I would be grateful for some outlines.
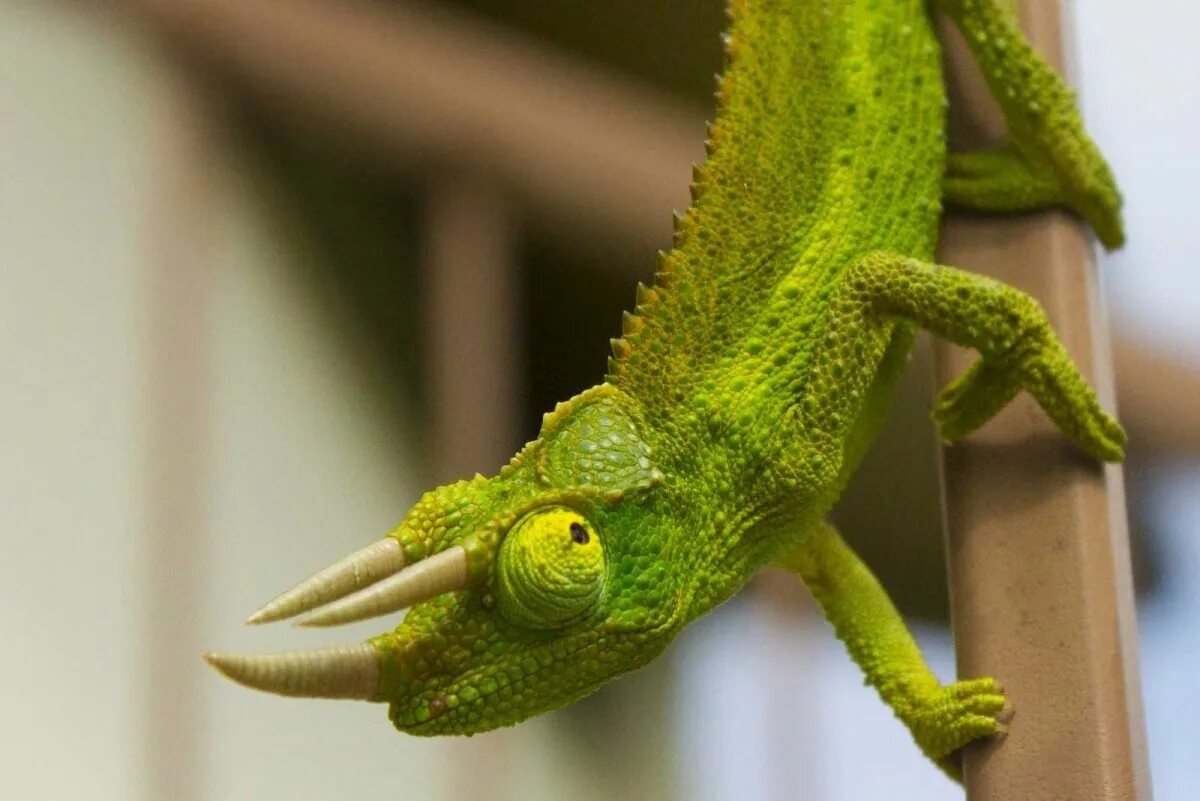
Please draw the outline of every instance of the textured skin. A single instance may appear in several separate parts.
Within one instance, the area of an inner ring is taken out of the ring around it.
[[[823,523],[804,544],[781,557],[780,566],[801,576],[825,611],[839,638],[843,640],[869,683],[877,689],[883,699],[910,728],[922,750],[952,776],[958,777],[957,750],[971,740],[1003,730],[996,717],[1005,709],[1005,699],[994,679],[986,678],[958,682],[943,687],[925,663],[913,639],[877,580],[831,527]]]
[[[1082,129],[1068,89],[1029,49],[999,0],[935,0],[965,32],[1009,118],[1013,144],[1003,151],[946,157],[940,51],[924,0],[745,0],[733,3],[727,60],[706,164],[696,172],[693,205],[677,224],[676,248],[663,255],[654,288],[638,286],[636,312],[625,316],[606,381],[548,413],[542,432],[497,475],[439,488],[425,495],[395,532],[411,562],[460,543],[469,555],[470,587],[415,606],[398,629],[371,640],[380,655],[380,700],[389,702],[394,725],[416,734],[472,733],[512,723],[572,701],[658,655],[682,627],[734,594],[759,568],[776,561],[804,578],[859,665],[926,754],[954,774],[956,750],[975,738],[996,733],[1004,698],[990,678],[939,686],[881,587],[823,520],[879,427],[918,326],[981,352],[980,362],[943,392],[935,413],[947,440],[980,426],[1022,389],[1031,393],[1067,436],[1095,458],[1120,459],[1124,434],[1101,410],[1033,299],[995,282],[931,263],[943,196],[981,210],[1016,210],[1054,204],[1076,209],[1110,246],[1120,242],[1119,200],[1108,169]]]

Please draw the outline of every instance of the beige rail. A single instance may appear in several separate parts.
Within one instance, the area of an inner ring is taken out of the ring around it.
[[[1137,665],[1134,611],[1121,469],[1104,469],[1075,451],[1027,396],[1022,397],[987,426],[961,444],[944,449],[944,488],[952,610],[960,675],[996,675],[1004,685],[1016,710],[1007,740],[970,746],[964,756],[967,794],[970,801],[1109,801],[1150,798]],[[999,278],[1037,296],[1082,370],[1099,385],[1105,406],[1113,408],[1111,359],[1088,238],[1075,218],[1053,212],[1014,218],[950,216],[944,225],[940,260]],[[957,146],[979,146],[1004,137],[1002,120],[963,44],[948,27],[945,35],[952,82],[952,135]],[[1025,0],[1019,4],[1023,25],[1038,49],[1060,69],[1064,67],[1062,14],[1057,2]],[[938,381],[944,383],[963,369],[974,356],[941,343],[935,347]]]

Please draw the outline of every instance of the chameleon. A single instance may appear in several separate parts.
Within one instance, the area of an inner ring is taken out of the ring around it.
[[[1083,127],[1072,92],[1026,41],[1007,0],[733,0],[704,163],[693,171],[691,206],[675,219],[674,246],[660,255],[653,285],[637,284],[635,311],[625,313],[603,381],[546,413],[539,434],[494,475],[464,480],[425,492],[393,531],[275,598],[248,618],[254,624],[299,617],[299,625],[325,627],[409,609],[397,627],[362,644],[271,654],[205,653],[213,667],[242,685],[287,696],[357,699],[387,704],[393,726],[412,735],[468,735],[506,726],[572,702],[660,655],[681,629],[728,599],[762,568],[777,565],[803,579],[869,683],[909,730],[920,751],[957,779],[960,749],[974,740],[1003,734],[1009,709],[1001,686],[990,676],[939,683],[882,586],[825,519],[881,425],[919,327],[979,353],[976,363],[941,391],[932,410],[942,440],[953,441],[980,427],[1019,393],[1027,391],[1076,447],[1098,460],[1121,461],[1125,435],[1080,375],[1036,300],[1007,285],[932,261],[944,205],[997,214],[1060,206],[1078,214],[1110,250],[1123,244],[1120,196],[1110,169]],[[934,15],[943,15],[962,32],[1007,120],[1009,145],[952,154],[946,144],[946,94]]]

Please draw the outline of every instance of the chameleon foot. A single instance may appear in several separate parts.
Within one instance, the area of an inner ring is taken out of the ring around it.
[[[993,416],[1022,389],[1028,390],[1063,432],[1089,454],[1104,461],[1121,461],[1127,436],[1121,426],[1100,407],[1095,395],[1079,373],[1061,343],[1046,326],[1034,332],[1012,352],[998,357],[983,357],[965,373],[946,387],[939,396],[933,415],[943,439],[951,442],[973,431]]]
[[[1088,221],[1108,250],[1118,248],[1124,240],[1120,209],[1121,201],[1110,170],[1093,146],[1065,139],[1045,142],[1032,141],[1022,142],[1020,146],[949,154],[943,185],[943,196],[949,205],[980,212],[1018,212],[1065,206]]]
[[[961,681],[938,688],[935,692],[919,701],[919,707],[908,722],[911,731],[919,747],[949,775],[957,780],[961,778],[960,750],[969,743],[982,738],[1006,733],[1005,721],[1011,712],[1000,685],[992,678],[979,678]]]
[[[962,32],[1006,118],[1011,146],[1004,149],[950,156],[945,197],[949,203],[983,211],[1018,211],[1055,205],[1071,208],[1088,222],[1108,249],[1116,249],[1125,241],[1120,213],[1121,199],[1110,168],[1084,128],[1075,103],[1074,93],[1024,38],[1010,4],[1004,0],[935,0],[935,5],[948,14]]]
[[[945,442],[952,442],[974,431],[1003,408],[1020,390],[1018,376],[1012,371],[1007,371],[985,359],[979,359],[970,369],[946,386],[939,395],[932,415],[939,428],[939,435]]]
[[[1020,153],[1011,147],[948,154],[945,173],[943,180],[943,196],[949,204],[976,211],[995,212],[1024,211],[1066,204],[1066,198],[1050,170],[1036,171]]]

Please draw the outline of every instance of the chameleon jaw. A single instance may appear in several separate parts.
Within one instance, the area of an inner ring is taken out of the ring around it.
[[[298,623],[305,626],[332,626],[386,614],[467,586],[468,579],[466,550],[459,544],[407,566],[398,541],[388,538],[356,551],[281,595],[250,616],[247,622],[253,624],[281,620],[306,612],[312,612]],[[245,686],[285,696],[377,700],[380,674],[379,654],[370,643],[272,654],[233,654],[205,653],[204,659],[225,676]]]

